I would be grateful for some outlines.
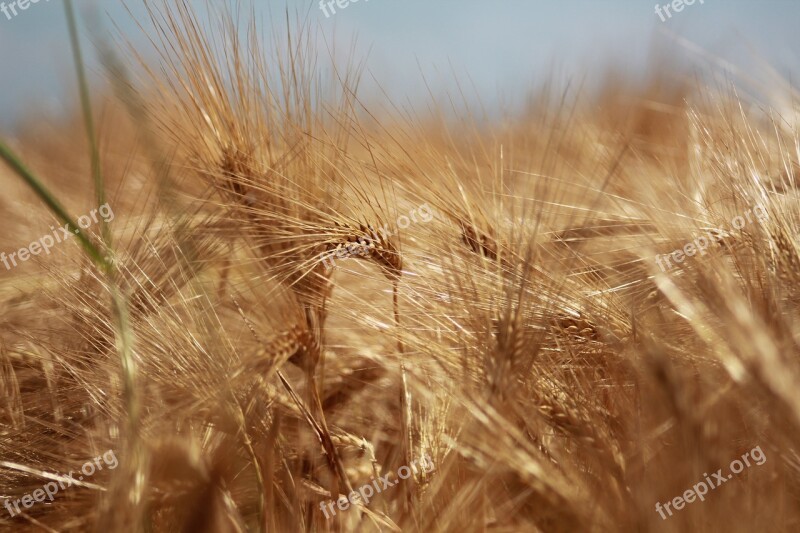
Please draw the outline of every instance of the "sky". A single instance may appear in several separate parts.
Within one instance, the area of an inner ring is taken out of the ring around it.
[[[710,68],[710,61],[682,43],[691,42],[710,57],[723,59],[748,71],[758,61],[767,63],[788,79],[800,68],[800,0],[712,0],[696,1],[662,21],[654,7],[668,3],[664,0],[362,0],[335,10],[326,17],[317,0],[237,0],[246,5],[252,4],[268,26],[283,24],[285,8],[301,13],[327,42],[346,46],[354,41],[357,57],[364,58],[369,79],[374,79],[396,101],[424,101],[429,87],[436,94],[455,90],[457,80],[469,86],[486,106],[517,98],[551,78],[592,82],[610,67],[621,73],[636,76],[660,66],[652,52],[659,49],[658,61],[689,65],[699,70]],[[0,12],[0,130],[12,129],[22,119],[55,117],[77,104],[74,73],[61,0],[41,0],[9,19]],[[118,27],[136,46],[146,50],[146,41],[135,22],[146,18],[141,0],[74,0],[81,19],[90,76],[96,80],[102,78],[89,34]],[[206,14],[204,0],[186,0]],[[211,0],[215,5],[229,0]]]

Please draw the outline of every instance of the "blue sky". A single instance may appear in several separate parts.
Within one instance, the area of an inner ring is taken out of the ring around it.
[[[656,43],[671,61],[707,68],[695,55],[675,41],[675,36],[683,36],[714,55],[750,69],[754,57],[762,58],[787,77],[800,68],[800,0],[706,0],[687,7],[663,23],[655,13],[655,0],[360,0],[326,19],[316,0],[238,0],[246,4],[251,2],[268,23],[272,14],[280,25],[285,7],[307,13],[313,25],[331,42],[347,45],[355,38],[358,55],[366,57],[368,70],[396,100],[419,100],[425,97],[423,74],[435,92],[455,89],[455,78],[467,82],[486,104],[520,97],[555,73],[560,80],[592,81],[609,66],[634,76],[653,66],[651,53]],[[41,0],[10,20],[0,15],[0,128],[10,128],[21,116],[45,118],[75,105],[74,78],[61,1]],[[112,20],[137,43],[144,43],[121,0],[75,0],[80,12],[94,5],[103,13],[103,21],[110,29]],[[141,0],[126,1],[136,17],[144,18]],[[97,64],[90,60],[91,71],[99,76]],[[86,53],[91,55],[93,43],[85,42]],[[202,7],[204,0],[188,1]]]

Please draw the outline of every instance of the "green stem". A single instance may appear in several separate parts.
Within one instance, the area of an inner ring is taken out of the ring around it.
[[[81,230],[62,206],[35,175],[25,166],[19,158],[4,142],[0,140],[0,156],[36,193],[39,198],[54,212],[61,222],[65,224],[70,232],[76,235],[81,244],[97,265],[106,272],[110,272],[111,264],[104,255]]]
[[[65,9],[74,61],[75,63],[84,122],[90,148],[91,169],[94,182],[96,201],[97,206],[105,205],[105,195],[104,182],[100,165],[100,155],[93,118],[90,95],[77,29],[72,0],[65,0]],[[101,227],[101,232],[104,241],[110,248],[110,232],[106,220],[102,218]]]

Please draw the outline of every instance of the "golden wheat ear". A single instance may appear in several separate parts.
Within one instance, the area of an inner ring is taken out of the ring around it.
[[[371,224],[342,222],[337,221],[335,224],[334,237],[325,243],[325,252],[328,257],[333,257],[342,255],[371,261],[378,265],[385,276],[391,280],[395,280],[401,276],[403,266],[402,257],[395,244],[385,232],[375,228],[384,226]]]
[[[496,261],[500,248],[497,241],[490,230],[486,231],[477,228],[466,220],[460,219],[458,223],[460,227],[462,241],[475,253]]]
[[[596,326],[590,321],[583,317],[582,313],[577,313],[573,315],[561,312],[555,315],[550,321],[550,325],[554,332],[567,336],[569,338],[577,340],[599,340],[599,335]]]
[[[313,332],[309,332],[305,325],[296,324],[283,331],[278,332],[266,338],[262,345],[255,353],[243,356],[242,365],[233,375],[232,379],[240,378],[249,379],[258,375],[260,379],[269,380],[287,361],[301,368],[305,367],[307,358],[317,350]]]

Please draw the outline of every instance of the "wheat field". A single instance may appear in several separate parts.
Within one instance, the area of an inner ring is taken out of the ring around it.
[[[524,112],[489,120],[470,104],[432,99],[424,114],[387,101],[377,107],[358,91],[364,73],[357,61],[334,57],[303,18],[287,14],[285,32],[266,41],[253,13],[220,7],[214,25],[203,25],[189,2],[148,0],[142,28],[159,54],[152,61],[122,41],[105,49],[106,86],[89,94],[58,127],[31,122],[3,143],[0,251],[17,253],[0,274],[0,531],[301,532],[353,531],[490,532],[798,531],[800,521],[800,272],[798,95],[788,80],[762,79],[769,91],[742,93],[737,79],[714,83],[656,69],[644,83],[609,77],[597,93],[564,91],[548,84],[532,91]]]

